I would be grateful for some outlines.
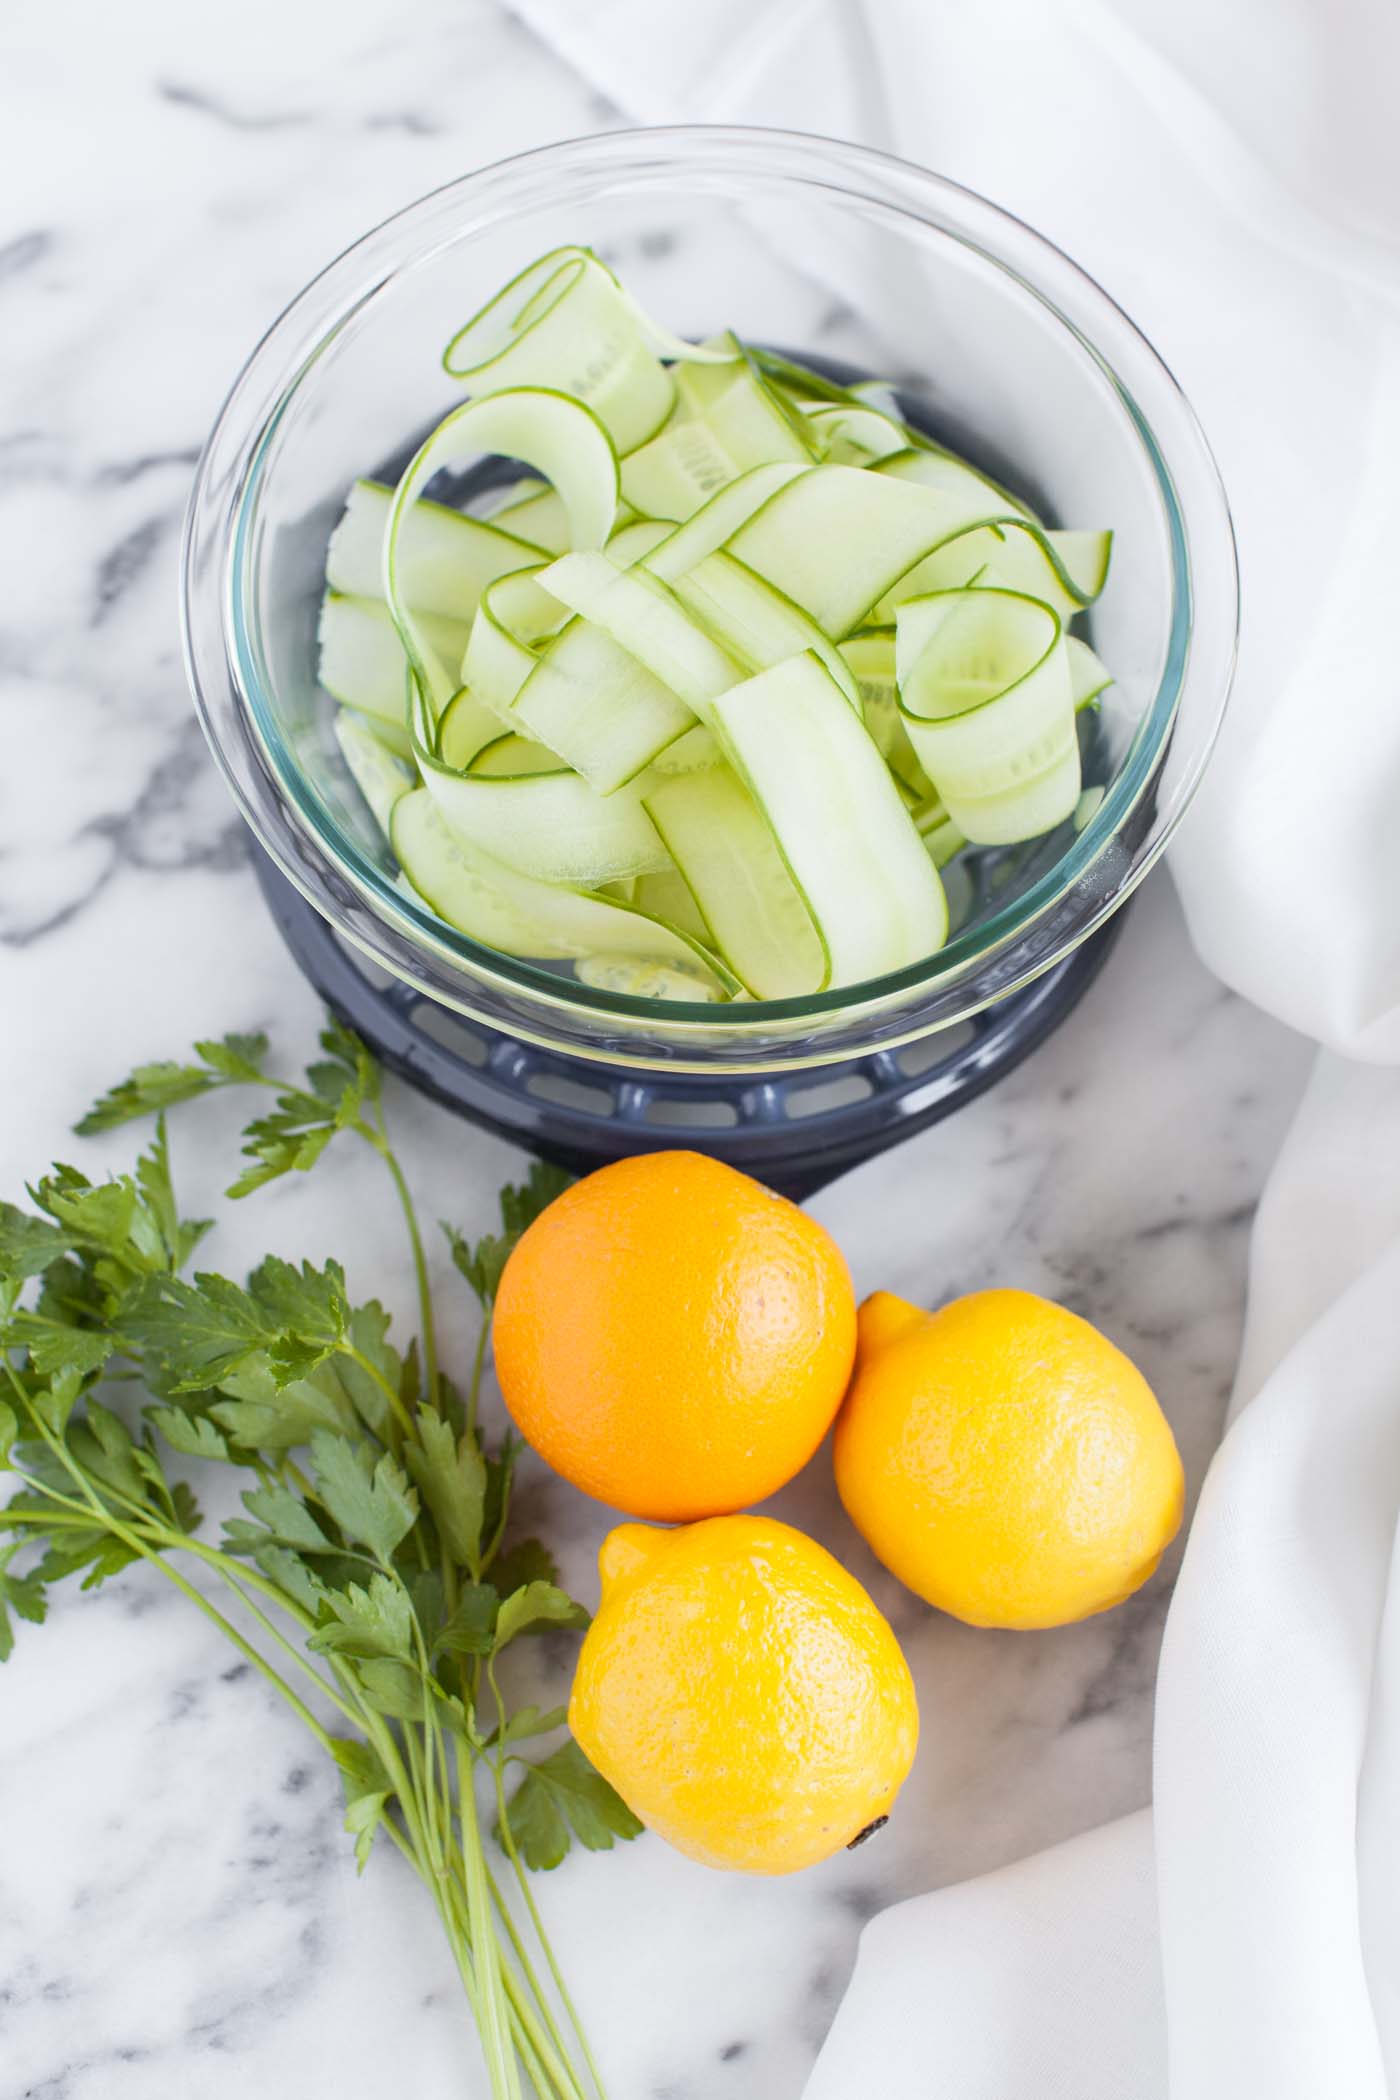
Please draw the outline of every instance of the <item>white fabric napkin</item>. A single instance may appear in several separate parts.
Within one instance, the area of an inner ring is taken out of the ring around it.
[[[1177,371],[1218,453],[1238,526],[1245,601],[1239,678],[1220,749],[1172,860],[1199,952],[1224,981],[1328,1047],[1261,1205],[1252,1253],[1250,1310],[1230,1429],[1203,1491],[1169,1621],[1157,1696],[1154,1809],[971,1884],[908,1901],[874,1921],[806,2099],[813,2100],[1400,2100],[1400,1244],[1400,1071],[1400,928],[1400,709],[1392,491],[1400,458],[1400,7],[1362,0],[1005,0],[990,9],[905,0],[694,0],[658,15],[655,0],[514,0],[533,26],[637,120],[759,121],[865,139],[969,183],[1058,240],[1124,304]]]
[[[1095,2100],[1391,2100],[1400,2093],[1400,1583],[1393,1564],[1400,1504],[1400,1075],[1324,1057],[1273,1175],[1256,1223],[1249,1324],[1231,1426],[1206,1482],[1170,1615],[1158,1686],[1154,1809],[977,1881],[898,1905],[866,1928],[853,1983],[808,2088],[806,2100]]]

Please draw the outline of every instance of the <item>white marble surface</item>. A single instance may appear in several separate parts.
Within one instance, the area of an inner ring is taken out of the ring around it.
[[[175,1053],[195,1034],[266,1025],[291,1056],[309,1046],[314,1008],[266,922],[184,692],[175,619],[175,547],[193,456],[226,382],[260,328],[318,265],[370,221],[475,162],[610,121],[609,108],[491,0],[421,0],[410,16],[355,0],[211,11],[138,0],[118,11],[52,0],[10,8],[0,29],[0,360],[0,696],[8,762],[0,774],[0,1150],[5,1191],[75,1146],[66,1129],[94,1092],[139,1057]],[[138,1573],[28,1629],[0,1681],[0,2096],[8,2100],[222,2100],[254,2091],[330,2100],[410,2083],[422,2100],[477,2093],[473,2048],[433,1919],[396,1861],[377,1859],[358,1887],[339,1827],[337,1782],[182,1601]],[[1148,1794],[1151,1681],[1170,1570],[1120,1613],[1056,1635],[996,1637],[944,1621],[899,1592],[852,1541],[821,1458],[779,1502],[869,1578],[910,1648],[925,1716],[924,1745],[896,1820],[876,1844],[797,1880],[770,1884],[708,1875],[647,1839],[618,1855],[569,1862],[542,1890],[617,2100],[795,2100],[849,1968],[860,1922],[890,1899],[994,1864],[1142,1802]],[[1143,1364],[1177,1425],[1194,1490],[1215,1441],[1238,1342],[1248,1218],[1308,1064],[1303,1044],[1223,992],[1192,958],[1167,881],[1150,883],[1105,974],[1064,1030],[1010,1081],[952,1121],[829,1190],[816,1206],[848,1248],[862,1289],[881,1283],[925,1300],[998,1279],[1051,1291],[1097,1320]],[[353,1285],[409,1310],[403,1255],[369,1162],[347,1159],[244,1207],[212,1253],[226,1267],[267,1249],[343,1257]],[[399,1093],[392,1109],[428,1214],[483,1225],[511,1153]],[[525,1483],[584,1594],[606,1515],[535,1474]],[[190,1198],[218,1187],[233,1151],[233,1109],[216,1102],[177,1126]],[[83,1164],[126,1156],[121,1137],[82,1148]]]

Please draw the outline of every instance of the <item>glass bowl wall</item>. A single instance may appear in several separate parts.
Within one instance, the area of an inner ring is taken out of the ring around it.
[[[184,611],[190,677],[213,750],[258,841],[339,932],[394,975],[493,1027],[586,1059],[737,1071],[825,1063],[956,1023],[1050,966],[1091,934],[1147,872],[1186,809],[1217,731],[1233,667],[1237,588],[1229,513],[1204,438],[1171,376],[1113,301],[1051,245],[983,200],[920,169],[847,144],[769,131],[703,127],[608,134],[534,152],[450,184],[368,235],[309,286],[268,333],[236,382],[200,462],[185,544]],[[331,732],[332,706],[315,684],[315,630],[327,538],[355,476],[397,457],[462,396],[438,364],[442,344],[493,290],[542,251],[570,241],[593,245],[667,327],[695,337],[729,325],[746,337],[893,380],[919,422],[1027,497],[1052,523],[1114,528],[1114,564],[1089,632],[1116,677],[1100,714],[1084,718],[1086,779],[1104,792],[1082,829],[991,854],[969,854],[949,874],[955,934],[940,954],[898,974],[809,998],[719,1006],[636,999],[589,989],[560,968],[502,957],[452,930],[404,890],[390,854],[349,778]]]

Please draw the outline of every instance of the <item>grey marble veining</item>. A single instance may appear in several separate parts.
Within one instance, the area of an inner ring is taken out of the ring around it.
[[[188,711],[174,613],[178,526],[197,446],[233,369],[262,326],[318,265],[366,224],[472,163],[616,119],[596,95],[489,0],[426,0],[405,18],[356,0],[214,15],[151,0],[99,15],[81,0],[60,0],[0,29],[0,118],[12,172],[0,210],[0,531],[7,585],[0,607],[0,968],[3,1191],[75,1146],[68,1126],[93,1094],[137,1058],[177,1052],[193,1034],[265,1025],[291,1057],[309,1045],[315,1010],[264,919],[233,815]],[[180,1599],[132,1573],[22,1636],[0,1680],[0,2095],[5,2100],[225,2100],[254,2091],[330,2100],[411,2084],[422,2100],[479,2092],[473,2047],[433,1916],[396,1858],[378,1856],[357,1885],[333,1780],[257,1680]],[[860,1923],[893,1898],[993,1865],[1146,1799],[1153,1667],[1172,1568],[1119,1613],[1052,1635],[979,1634],[926,1611],[873,1565],[839,1513],[824,1455],[774,1505],[833,1545],[870,1584],[910,1649],[924,1713],[924,1745],[895,1821],[874,1845],[793,1881],[716,1877],[646,1840],[615,1856],[570,1860],[540,1892],[610,2079],[611,2100],[794,2100],[846,1979]],[[995,1280],[1046,1290],[1097,1320],[1139,1360],[1173,1416],[1195,1492],[1218,1432],[1238,1341],[1249,1216],[1308,1062],[1304,1045],[1221,991],[1192,958],[1167,881],[1149,883],[1103,976],[1066,1027],[1014,1077],[956,1118],[826,1191],[814,1206],[848,1248],[862,1290],[881,1284],[927,1302]],[[210,1259],[233,1270],[265,1250],[344,1258],[352,1284],[412,1318],[404,1252],[368,1160],[330,1158],[309,1185],[271,1190],[221,1229]],[[400,1092],[391,1105],[427,1214],[482,1228],[513,1155]],[[561,1542],[567,1577],[587,1596],[606,1513],[530,1470],[521,1513]],[[222,1185],[236,1147],[236,1107],[214,1101],[176,1125],[179,1166],[192,1202]],[[570,1646],[540,1643],[533,1667],[561,1688]],[[120,1136],[83,1147],[83,1162],[117,1163],[130,1147]],[[447,1344],[459,1359],[472,1340],[462,1305]]]

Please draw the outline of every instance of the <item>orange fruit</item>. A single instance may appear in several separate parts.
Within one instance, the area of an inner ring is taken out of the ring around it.
[[[834,1455],[838,1491],[851,1518],[882,1563],[927,1602],[976,1625],[1034,1629],[1068,1623],[1112,1607],[1148,1580],[1181,1524],[1184,1475],[1172,1432],[1149,1386],[1128,1358],[1085,1320],[1042,1298],[1020,1290],[990,1290],[962,1298],[931,1315],[888,1293],[877,1293],[861,1307],[857,1370],[836,1428]]]
[[[855,1303],[847,1265],[828,1233],[794,1205],[724,1164],[694,1153],[675,1151],[633,1157],[607,1166],[567,1190],[528,1228],[506,1264],[494,1313],[495,1362],[506,1406],[523,1436],[566,1480],[631,1515],[679,1522],[734,1511],[777,1491],[809,1460],[831,1424],[848,1382],[855,1345]]]
[[[612,1532],[600,1551],[601,1602],[579,1657],[568,1716],[581,1747],[642,1821],[687,1855],[711,1866],[778,1875],[816,1863],[857,1840],[886,1817],[913,1760],[919,1726],[912,1679],[893,1632],[861,1585],[819,1545],[776,1519],[732,1515],[669,1531],[628,1524]]]

